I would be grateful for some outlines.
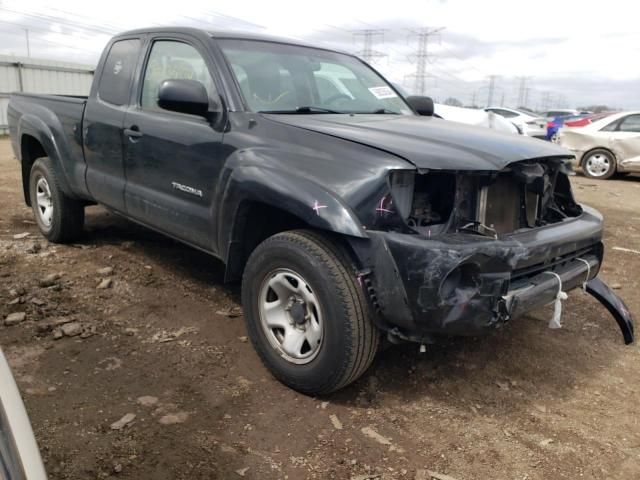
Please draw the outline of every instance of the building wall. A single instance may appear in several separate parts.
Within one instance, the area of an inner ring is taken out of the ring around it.
[[[17,92],[70,95],[88,95],[92,81],[94,67],[70,63],[44,60],[31,58],[0,55],[0,134],[8,133],[6,112],[10,93]]]

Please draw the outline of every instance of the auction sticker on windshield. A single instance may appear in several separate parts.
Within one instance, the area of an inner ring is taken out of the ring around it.
[[[373,87],[367,89],[378,99],[396,98],[397,94],[388,86],[382,86],[378,87]]]

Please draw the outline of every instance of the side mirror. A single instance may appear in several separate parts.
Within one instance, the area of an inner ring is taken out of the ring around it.
[[[425,96],[410,96],[406,98],[407,103],[421,116],[433,116],[434,112],[434,104],[433,100],[429,97]]]
[[[158,92],[158,106],[163,109],[181,113],[197,115],[206,117],[209,110],[209,99],[206,89],[202,83],[198,81],[185,79],[169,79],[162,82]]]

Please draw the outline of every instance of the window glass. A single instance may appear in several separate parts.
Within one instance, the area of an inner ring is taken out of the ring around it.
[[[116,105],[123,105],[128,103],[131,82],[140,49],[140,41],[136,39],[116,41],[112,46],[106,59],[98,88],[98,95],[101,100]]]
[[[261,112],[294,112],[301,107],[341,113],[364,113],[381,112],[413,115],[413,111],[385,80],[368,66],[352,56],[319,49],[261,41],[224,39],[218,41],[231,67],[246,103],[251,110]]]
[[[630,115],[623,118],[620,123],[618,130],[626,132],[640,132],[640,115],[634,114],[636,115]]]
[[[518,116],[518,114],[517,113],[506,110],[501,109],[497,109],[496,112],[497,113],[505,118],[513,118]]]
[[[619,119],[612,121],[600,129],[600,131],[616,131],[617,129],[618,124],[619,126],[620,120]]]
[[[157,98],[159,89],[163,81],[170,79],[182,79],[197,80],[205,86],[210,99],[215,99],[215,86],[204,59],[195,48],[185,43],[174,41],[158,41],[153,44],[145,71],[142,90],[141,104],[143,108],[157,108]]]

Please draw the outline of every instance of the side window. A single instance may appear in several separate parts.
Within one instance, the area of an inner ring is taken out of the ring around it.
[[[616,131],[620,121],[619,119],[612,121],[600,129],[600,131]]]
[[[182,79],[197,80],[204,85],[210,98],[215,98],[216,91],[212,77],[203,58],[194,47],[182,42],[164,40],[154,42],[148,59],[143,79],[141,103],[142,108],[157,108],[157,95],[162,82],[169,79]]]
[[[497,112],[505,118],[513,118],[518,116],[518,114],[517,113],[506,110],[500,110]]]
[[[619,131],[628,132],[640,132],[640,115],[634,114],[635,115],[630,115],[623,118],[619,124],[618,129]]]
[[[128,102],[132,77],[134,72],[140,49],[140,40],[136,39],[123,40],[113,43],[106,59],[98,87],[98,97],[104,101],[118,106],[126,104]]]

